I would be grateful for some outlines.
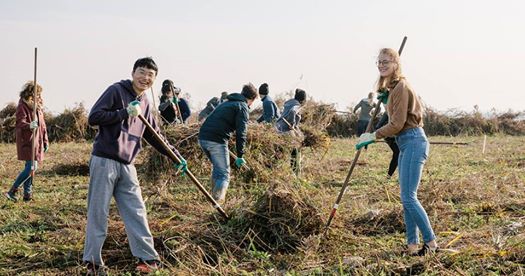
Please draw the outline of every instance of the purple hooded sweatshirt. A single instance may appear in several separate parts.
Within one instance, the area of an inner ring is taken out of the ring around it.
[[[152,115],[149,102],[144,93],[140,98],[134,93],[131,80],[123,80],[108,87],[91,109],[88,119],[89,124],[92,126],[98,125],[99,129],[95,139],[92,154],[99,157],[111,159],[125,164],[129,164],[133,162],[136,156],[142,148],[141,142],[141,138],[143,138],[158,151],[168,157],[168,154],[161,144],[156,140],[151,132],[146,127],[138,117],[129,117],[126,109],[129,103],[135,100],[139,101],[142,112],[142,114],[153,127],[158,134],[159,132],[158,124]],[[179,154],[170,144],[170,148],[179,156]]]

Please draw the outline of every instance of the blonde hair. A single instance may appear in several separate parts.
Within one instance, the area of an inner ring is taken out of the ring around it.
[[[19,97],[27,101],[28,100],[34,96],[34,82],[32,81],[27,81],[22,88],[22,90],[19,95],[21,96]],[[40,97],[41,95],[42,90],[43,90],[41,86],[37,83],[37,97]]]
[[[398,64],[396,68],[394,68],[394,72],[390,76],[384,77],[380,75],[378,80],[377,83],[377,89],[378,91],[384,88],[390,89],[402,79],[404,79],[404,76],[402,74],[400,61],[400,57],[397,51],[391,48],[384,48],[380,50],[379,55],[385,55],[389,56],[394,64]]]

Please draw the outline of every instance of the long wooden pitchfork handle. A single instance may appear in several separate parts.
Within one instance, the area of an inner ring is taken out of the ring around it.
[[[37,88],[37,49],[35,46],[34,53],[34,71],[33,94],[33,120],[38,120],[38,116],[37,109],[38,105]],[[33,129],[32,132],[33,132],[32,139],[32,153],[30,177],[34,177],[35,172],[36,170],[35,162],[36,164],[36,147],[38,142],[37,139],[37,134],[39,129],[39,125],[38,127]],[[38,122],[38,125],[42,124],[42,122]],[[34,179],[33,178],[33,183],[34,183]]]
[[[181,163],[181,159],[175,154],[164,140],[154,129],[150,123],[146,120],[142,114],[139,114],[138,117],[146,126],[148,130],[152,133],[154,137],[164,148],[168,154],[171,159],[179,164]],[[206,198],[213,206],[224,218],[229,219],[229,217],[217,202],[213,198],[198,180],[187,168],[185,173],[192,181],[203,194]]]
[[[362,148],[360,148],[355,154],[354,158],[347,175],[344,183],[333,206],[328,220],[325,227],[325,235],[328,230],[331,223],[335,215],[344,194],[348,186],[350,178],[356,165],[358,160],[361,153]],[[372,129],[373,122],[380,110],[381,102],[379,102],[376,108],[372,117],[367,126],[366,132],[370,132]],[[401,55],[407,39],[407,37],[405,36],[398,51],[399,55]]]

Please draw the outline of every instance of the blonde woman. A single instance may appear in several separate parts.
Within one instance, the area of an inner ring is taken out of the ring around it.
[[[389,115],[389,123],[372,133],[365,133],[360,136],[359,142],[355,147],[359,149],[371,143],[378,139],[394,135],[400,150],[399,160],[399,178],[406,230],[407,245],[409,254],[420,256],[436,252],[438,248],[435,235],[432,228],[427,214],[417,198],[417,190],[420,183],[423,167],[429,153],[429,144],[423,128],[423,109],[418,97],[412,89],[401,72],[400,58],[396,50],[388,48],[380,49],[377,64],[380,75],[377,86],[378,90],[381,94],[379,98],[386,104],[386,108]],[[418,249],[419,237],[419,231],[421,231],[424,242],[422,249]]]
[[[24,168],[19,174],[9,191],[4,194],[9,200],[16,202],[18,199],[16,195],[19,187],[23,184],[23,200],[27,202],[32,200],[32,181],[31,170],[33,145],[35,151],[35,171],[37,168],[38,163],[44,159],[44,153],[47,152],[49,145],[46,126],[42,109],[43,102],[41,97],[42,87],[38,83],[36,87],[37,97],[37,117],[33,119],[34,95],[34,81],[28,81],[23,87],[20,93],[20,99],[16,111],[16,137],[17,155],[18,159],[25,162]],[[33,144],[33,133],[36,128],[36,142]]]

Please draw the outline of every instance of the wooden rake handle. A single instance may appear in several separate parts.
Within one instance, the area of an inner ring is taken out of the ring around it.
[[[213,198],[209,193],[192,173],[187,168],[185,173],[192,181],[203,194],[206,198],[213,206],[225,219],[229,219],[229,217],[219,204]],[[180,164],[181,160],[171,149],[166,142],[154,129],[150,123],[146,120],[142,114],[139,114],[138,117],[146,126],[148,130],[152,133],[154,137],[164,148],[167,152],[170,158],[174,161]]]

